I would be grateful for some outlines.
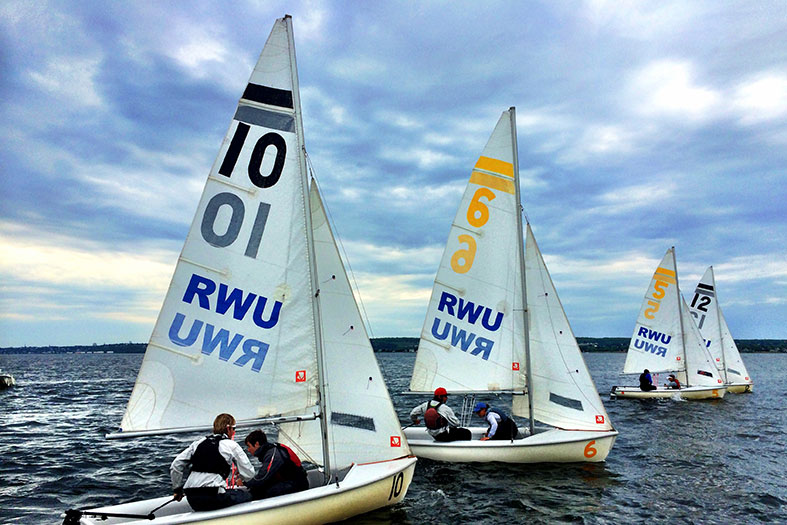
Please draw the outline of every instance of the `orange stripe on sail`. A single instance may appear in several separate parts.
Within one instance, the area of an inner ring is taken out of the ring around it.
[[[514,174],[513,165],[514,164],[500,160],[482,156],[480,156],[474,168],[496,173],[497,174],[513,178]]]
[[[508,193],[513,194],[515,193],[515,189],[513,180],[509,180],[493,175],[477,171],[473,171],[469,182]]]

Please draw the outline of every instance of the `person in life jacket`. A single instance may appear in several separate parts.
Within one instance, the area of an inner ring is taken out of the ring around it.
[[[513,419],[500,410],[495,408],[491,408],[487,403],[479,402],[475,406],[473,412],[487,422],[488,429],[485,435],[481,440],[512,440],[518,437],[518,429],[516,424]]]
[[[668,383],[665,384],[668,388],[673,389],[680,389],[681,387],[680,383],[674,374],[670,374],[668,377]]]
[[[643,373],[639,377],[639,386],[642,391],[650,391],[655,390],[658,388],[653,384],[652,377],[648,369],[644,369]]]
[[[238,473],[243,480],[251,480],[254,476],[254,469],[250,461],[240,446],[232,439],[235,434],[235,419],[232,415],[224,413],[216,417],[213,424],[213,434],[194,441],[173,460],[170,469],[174,498],[179,502],[184,494],[193,510],[198,511],[214,510],[249,501],[252,496],[244,489],[225,489],[226,481],[231,474],[233,463],[237,468]],[[183,480],[185,472],[191,468],[184,485]]]
[[[435,390],[433,399],[427,402],[421,404],[412,409],[410,417],[414,425],[420,422],[419,416],[423,415],[426,428],[428,432],[436,441],[445,442],[465,440],[470,440],[472,436],[470,429],[460,427],[460,423],[452,409],[446,405],[448,395],[445,388],[440,387]]]
[[[260,430],[254,430],[245,439],[248,452],[259,459],[261,466],[255,477],[246,483],[253,500],[266,498],[303,491],[309,488],[307,475],[297,455],[287,446],[277,443],[268,441],[264,432]]]

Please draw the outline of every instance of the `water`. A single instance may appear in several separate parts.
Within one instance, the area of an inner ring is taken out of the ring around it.
[[[608,400],[610,386],[619,383],[624,354],[584,354],[612,421],[621,434],[604,464],[565,465],[445,464],[420,459],[405,501],[394,508],[381,510],[349,521],[354,524],[561,523],[787,523],[787,453],[787,418],[783,417],[784,402],[783,385],[787,384],[787,354],[744,354],[745,363],[756,382],[754,394],[726,396],[723,400],[710,402]],[[63,510],[154,497],[169,494],[168,463],[186,445],[183,435],[140,440],[106,441],[102,437],[119,423],[141,362],[141,355],[0,355],[0,367],[15,374],[18,386],[0,394],[0,523],[61,523]],[[398,394],[407,388],[415,354],[377,354],[399,415],[406,423],[410,407],[422,401],[418,398]],[[461,401],[455,398],[450,402],[457,410]]]

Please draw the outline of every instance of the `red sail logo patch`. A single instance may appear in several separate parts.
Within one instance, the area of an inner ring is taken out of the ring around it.
[[[390,436],[390,446],[393,447],[401,447],[401,437],[399,436]]]
[[[306,371],[304,370],[300,370],[295,372],[295,381],[298,382],[305,382],[306,380]]]

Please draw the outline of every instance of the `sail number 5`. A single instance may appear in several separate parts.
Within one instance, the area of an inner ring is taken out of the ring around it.
[[[496,196],[488,187],[481,187],[475,191],[467,210],[466,218],[469,224],[474,227],[479,228],[486,224],[490,215],[488,206],[480,200],[483,196],[487,201],[492,201]],[[451,258],[451,266],[454,271],[462,274],[468,272],[473,264],[477,248],[477,244],[475,240],[472,236],[466,234],[458,235],[459,242],[468,245],[466,249],[461,248],[455,251]]]

